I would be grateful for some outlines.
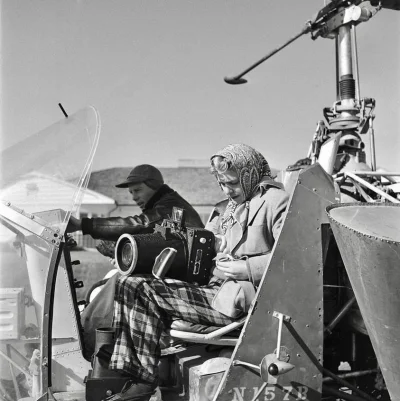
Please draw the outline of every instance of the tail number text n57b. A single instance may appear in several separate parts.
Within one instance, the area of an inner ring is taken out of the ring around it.
[[[308,387],[304,386],[293,387],[291,386],[284,386],[281,390],[273,386],[269,387],[266,387],[264,391],[258,398],[259,401],[271,401],[275,400],[277,389],[279,394],[285,393],[283,398],[278,398],[284,401],[292,401],[296,400],[303,401],[307,401]],[[259,389],[258,387],[254,387],[251,389],[244,387],[233,387],[233,396],[232,401],[244,401],[248,399],[252,399],[258,393]]]

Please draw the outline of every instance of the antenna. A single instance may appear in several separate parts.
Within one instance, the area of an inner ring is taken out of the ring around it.
[[[66,119],[67,117],[68,119],[68,115],[63,107],[61,103],[58,103],[58,105],[63,113]]]

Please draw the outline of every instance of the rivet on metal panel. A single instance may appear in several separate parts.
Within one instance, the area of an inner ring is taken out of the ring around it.
[[[315,188],[311,189],[315,192],[317,192],[317,189]]]
[[[301,357],[301,356],[298,352],[296,355],[297,357]]]

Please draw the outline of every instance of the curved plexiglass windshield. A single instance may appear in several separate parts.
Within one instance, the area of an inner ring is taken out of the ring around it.
[[[1,398],[9,401],[29,397],[36,399],[46,390],[43,385],[43,373],[41,368],[40,351],[43,307],[45,302],[46,281],[50,266],[54,267],[58,247],[70,215],[78,211],[89,180],[93,157],[98,143],[100,128],[98,112],[92,107],[88,107],[29,137],[25,140],[3,151],[0,155],[1,170],[0,177],[0,390]]]

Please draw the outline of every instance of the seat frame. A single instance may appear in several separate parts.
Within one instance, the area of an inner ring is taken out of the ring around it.
[[[246,316],[226,326],[217,329],[209,333],[203,334],[172,329],[169,330],[169,335],[174,338],[187,342],[202,343],[208,344],[230,346],[235,346],[239,338],[231,336],[224,336],[227,334],[243,326],[248,316]]]

